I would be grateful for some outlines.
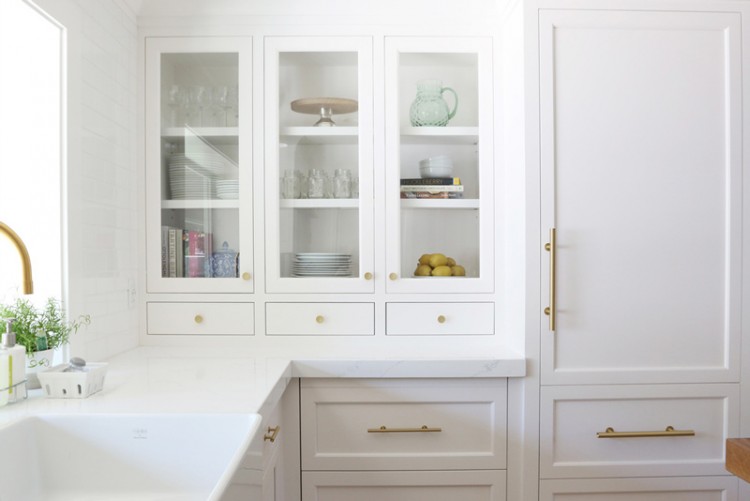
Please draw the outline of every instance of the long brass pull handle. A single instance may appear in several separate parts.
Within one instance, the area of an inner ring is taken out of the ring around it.
[[[369,433],[415,433],[438,432],[442,432],[442,428],[438,427],[429,427],[426,425],[424,425],[419,428],[388,428],[385,426],[381,426],[378,428],[370,428],[366,431]]]
[[[545,249],[550,253],[549,274],[549,306],[544,309],[544,313],[549,316],[549,330],[554,332],[556,329],[556,228],[550,228],[549,243],[545,244]]]
[[[277,426],[273,428],[269,426],[266,433],[265,432],[264,437],[263,436],[264,441],[270,441],[271,443],[275,442],[276,439],[280,431],[280,427],[278,424]]]
[[[695,430],[676,430],[671,426],[667,426],[665,430],[661,431],[635,431],[617,432],[611,427],[606,428],[604,432],[597,432],[597,438],[627,438],[650,437],[667,437],[690,436],[695,436]]]

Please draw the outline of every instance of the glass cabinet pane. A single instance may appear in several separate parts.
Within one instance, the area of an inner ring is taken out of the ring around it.
[[[149,91],[157,93],[157,98],[146,98],[154,106],[146,112],[160,115],[150,117],[159,124],[148,131],[158,130],[158,146],[152,137],[147,137],[149,157],[149,207],[160,206],[158,219],[152,212],[149,218],[149,265],[156,268],[155,255],[159,257],[160,270],[151,270],[149,286],[154,291],[199,292],[249,292],[250,271],[252,263],[251,246],[246,243],[252,228],[246,226],[248,200],[241,200],[241,194],[251,194],[249,169],[240,167],[249,161],[241,152],[240,132],[243,121],[240,116],[240,106],[245,107],[246,89],[240,87],[241,66],[239,49],[192,52],[177,39],[149,40],[149,67],[156,75],[148,75]],[[158,170],[158,179],[153,178]]]
[[[267,144],[268,165],[277,167],[268,174],[267,269],[269,292],[347,292],[372,290],[372,284],[364,276],[371,268],[372,183],[371,178],[372,138],[365,133],[371,130],[371,95],[369,80],[363,80],[363,62],[369,72],[369,45],[358,39],[353,45],[345,40],[278,38],[269,40],[266,60],[277,67],[267,74],[267,89],[273,89],[267,123],[274,136]]]
[[[387,41],[387,177],[388,220],[391,224],[386,258],[389,274],[388,290],[394,292],[483,292],[492,289],[492,215],[494,186],[492,167],[492,111],[488,69],[489,48],[482,39],[460,40],[430,40],[392,38]]]

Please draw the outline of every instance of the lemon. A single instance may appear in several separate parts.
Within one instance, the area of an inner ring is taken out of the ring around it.
[[[448,261],[447,257],[443,254],[435,253],[430,256],[429,263],[428,263],[433,269],[437,267],[444,266],[446,265]]]
[[[465,276],[466,274],[465,269],[463,266],[459,265],[455,265],[450,268],[451,270],[451,274],[454,276]]]
[[[455,260],[451,257],[447,257],[447,261],[446,265],[451,267],[456,265],[457,264]]]
[[[425,264],[419,264],[414,273],[415,276],[430,276],[432,271],[432,269],[429,265]]]
[[[432,271],[432,276],[451,276],[451,268],[445,265],[439,265],[441,266],[436,266]]]
[[[420,265],[429,265],[431,254],[423,254],[419,259],[418,261]]]

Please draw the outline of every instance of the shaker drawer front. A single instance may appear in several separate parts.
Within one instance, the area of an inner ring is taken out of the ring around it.
[[[266,303],[266,335],[374,335],[374,303]]]
[[[302,501],[333,501],[368,500],[389,501],[502,501],[506,500],[506,473],[501,471],[413,471],[389,472],[302,472]]]
[[[387,303],[386,310],[386,329],[388,335],[494,335],[494,303],[489,302],[479,303],[415,303]]]
[[[303,381],[301,393],[302,465],[304,470],[401,470],[454,469],[505,469],[506,431],[506,379],[488,379],[469,381],[443,380],[361,380],[338,381],[328,380]]]
[[[543,478],[585,477],[727,475],[724,465],[724,439],[739,433],[738,415],[739,385],[728,384],[710,385],[677,385],[566,387],[543,387],[541,406],[541,474]]]
[[[737,499],[738,483],[737,478],[726,476],[710,477],[635,478],[619,479],[581,479],[543,480],[540,484],[540,501],[725,501]]]
[[[254,335],[254,303],[161,303],[149,302],[147,306],[147,333],[155,335],[189,335],[202,334],[225,335]]]

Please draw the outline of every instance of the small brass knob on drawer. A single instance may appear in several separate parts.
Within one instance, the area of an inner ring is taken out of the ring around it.
[[[366,272],[364,275],[365,280],[372,280],[373,276],[374,275],[370,272]]]
[[[249,281],[252,277],[252,275],[248,272],[244,272],[242,275],[242,279],[246,281]]]
[[[324,321],[325,320],[323,315],[317,315],[315,319],[315,320],[318,324],[322,324]]]
[[[196,314],[194,318],[195,323],[198,324],[202,323],[204,319],[201,314]]]
[[[397,280],[398,279],[398,275],[395,273],[390,273],[389,275],[389,279],[393,281]]]
[[[438,323],[442,324],[445,323],[446,319],[447,318],[443,315],[439,315],[437,318]]]
[[[266,441],[275,442],[276,439],[280,431],[280,427],[278,424],[277,426],[273,428],[269,426],[266,433],[265,433],[263,438],[265,442]]]

